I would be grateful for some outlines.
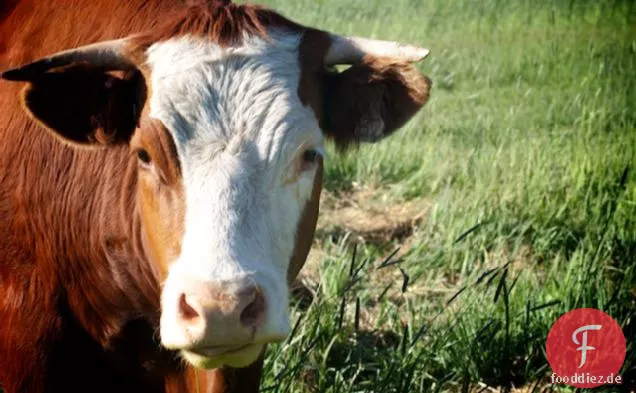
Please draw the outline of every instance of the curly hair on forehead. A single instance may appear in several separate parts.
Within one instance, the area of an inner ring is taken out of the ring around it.
[[[149,46],[157,42],[184,35],[193,35],[203,37],[222,46],[231,46],[240,45],[245,36],[252,36],[267,37],[269,28],[281,27],[296,31],[302,31],[304,27],[263,6],[257,5],[235,4],[228,0],[187,0],[168,15],[161,16],[164,20],[158,23],[157,27],[143,36],[137,43],[141,46]]]

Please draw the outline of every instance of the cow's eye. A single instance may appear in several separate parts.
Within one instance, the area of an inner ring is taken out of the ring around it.
[[[307,149],[303,154],[303,161],[306,163],[311,164],[316,162],[320,155],[320,154],[317,150],[311,149]]]
[[[146,150],[142,148],[136,150],[136,155],[139,161],[142,166],[149,166],[151,163],[151,158],[147,150]]]
[[[303,152],[301,159],[300,168],[302,172],[310,170],[314,168],[316,163],[321,156],[320,152],[314,149],[308,149]]]

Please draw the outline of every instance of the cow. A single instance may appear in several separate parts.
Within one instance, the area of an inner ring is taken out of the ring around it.
[[[0,166],[0,384],[6,392],[258,392],[266,344],[283,341],[290,332],[289,287],[306,260],[316,227],[326,140],[332,140],[338,151],[354,152],[359,143],[379,141],[405,125],[428,100],[431,81],[413,66],[428,54],[428,49],[393,42],[338,35],[299,24],[266,7],[218,0],[3,0],[0,4]]]

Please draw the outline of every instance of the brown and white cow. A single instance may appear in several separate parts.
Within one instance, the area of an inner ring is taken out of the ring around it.
[[[332,138],[339,147],[378,141],[406,123],[428,100],[430,82],[409,63],[425,58],[429,51],[408,45],[340,36],[297,24],[268,9],[216,0],[3,0],[0,4],[0,67],[5,69],[0,86],[0,383],[7,393],[63,391],[69,392],[258,391],[264,345],[285,339],[290,330],[288,287],[305,261],[315,229],[321,185],[324,137]],[[341,73],[329,68],[336,64],[352,65]]]

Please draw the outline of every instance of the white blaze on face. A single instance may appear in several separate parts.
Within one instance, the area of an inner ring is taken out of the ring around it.
[[[281,339],[289,333],[287,270],[295,242],[296,228],[305,205],[312,192],[314,170],[302,173],[296,179],[298,158],[306,148],[322,149],[322,135],[313,111],[301,103],[298,94],[300,71],[298,57],[299,36],[270,35],[268,39],[247,38],[241,47],[223,48],[202,38],[184,37],[154,44],[147,52],[151,75],[150,117],[160,120],[173,135],[181,163],[186,203],[185,230],[180,257],[172,265],[164,289],[164,299],[171,290],[178,290],[179,277],[186,276],[209,281],[233,280],[248,275],[263,289],[267,306],[265,324],[257,332],[255,341],[265,342],[273,338]],[[171,333],[165,331],[162,323],[162,335]]]

